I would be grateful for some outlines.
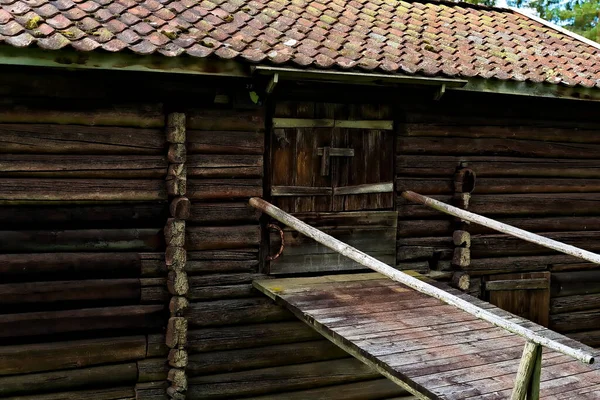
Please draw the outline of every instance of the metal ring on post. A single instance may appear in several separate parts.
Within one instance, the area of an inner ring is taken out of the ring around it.
[[[272,256],[270,255],[265,258],[269,261],[273,261],[280,257],[283,252],[285,244],[284,235],[282,228],[275,224],[269,224],[268,223],[267,228],[272,228],[278,231],[280,235],[281,241],[280,249],[279,250],[276,254]]]

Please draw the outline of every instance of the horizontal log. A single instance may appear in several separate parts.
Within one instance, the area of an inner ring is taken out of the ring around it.
[[[169,382],[165,380],[158,381],[139,383],[135,385],[135,400],[169,400],[170,398],[167,394],[167,390],[169,387]]]
[[[102,279],[100,280],[84,280],[62,281],[16,283],[8,284],[0,284],[0,309],[8,309],[29,310],[50,308],[53,304],[58,303],[62,306],[75,303],[80,307],[92,304],[97,305],[104,303],[117,303],[134,304],[140,302],[141,288],[140,279]]]
[[[128,337],[117,337],[60,342],[6,346],[0,347],[0,375],[28,374],[37,372],[86,367],[100,364],[125,362],[143,359],[146,355],[146,338],[142,336],[130,336]]]
[[[5,226],[26,226],[30,229],[39,229],[48,228],[55,229],[62,228],[66,229],[85,228],[92,226],[96,228],[109,227],[135,227],[140,228],[161,226],[168,216],[166,203],[155,202],[153,203],[132,203],[85,205],[39,205],[15,206],[3,205],[0,209],[0,225]]]
[[[392,193],[394,190],[394,186],[393,182],[380,182],[382,183],[377,183],[357,185],[352,186],[336,187],[333,190],[333,196],[342,195],[353,195],[375,193]]]
[[[288,196],[331,196],[333,193],[333,189],[330,187],[301,186],[300,186],[271,186],[271,196],[283,197]]]
[[[141,305],[139,306],[126,306],[43,312],[36,312],[17,314],[8,314],[0,315],[0,337],[5,338],[12,337],[49,335],[63,333],[102,330],[108,330],[112,332],[119,329],[153,329],[164,325],[165,319],[165,307],[161,305]]]
[[[79,179],[9,179],[0,179],[0,203],[7,204],[25,204],[35,202],[49,202],[114,201],[152,201],[167,200],[166,186],[163,180],[137,180]]]
[[[186,246],[187,250],[205,250],[226,249],[245,248],[251,246],[258,246],[260,243],[260,227],[257,225],[249,225],[245,226],[217,227],[188,227],[186,230]]]
[[[576,271],[553,273],[552,276],[552,290],[551,292],[553,297],[559,297],[579,295],[584,295],[600,293],[600,270],[590,270],[588,271]]]
[[[529,216],[527,217],[553,215],[551,216],[599,215],[600,211],[600,195],[593,193],[575,193],[571,194],[531,194],[485,195],[478,195],[472,197],[469,207],[469,211],[488,216]]]
[[[221,300],[198,303],[193,303],[184,311],[184,315],[188,320],[190,327],[201,327],[238,324],[246,324],[266,322],[274,322],[291,319],[292,315],[287,311],[271,302],[268,298],[253,298],[229,300]]]
[[[188,156],[187,161],[188,177],[213,178],[257,178],[263,176],[263,155],[221,155],[203,154],[201,155],[196,154]]]
[[[570,332],[597,329],[600,324],[600,309],[593,310],[589,310],[558,314],[551,314],[549,328],[555,331],[563,333],[564,332]]]
[[[585,344],[592,347],[600,347],[600,330],[590,330],[590,331],[570,333],[566,335],[570,338]]]
[[[211,109],[203,108],[196,110],[192,110],[186,113],[188,133],[192,130],[196,129],[207,130],[213,130],[218,129],[228,131],[257,131],[264,130],[265,126],[265,120],[264,111],[261,107],[254,110],[224,109]]]
[[[49,154],[148,154],[163,155],[165,146],[165,136],[161,129],[138,129],[134,128],[69,125],[37,124],[0,124],[0,153],[10,154],[21,153],[38,154],[42,153]],[[28,115],[29,121],[33,120],[34,116]],[[0,122],[3,118],[3,113],[0,111]],[[90,121],[89,117],[85,121]]]
[[[236,272],[252,272],[257,271],[258,265],[258,248],[253,249],[242,249],[207,251],[202,251],[188,252],[188,260],[186,266],[186,271],[190,274],[213,273]]]
[[[97,400],[132,400],[137,397],[133,386],[124,386],[126,387],[110,388],[102,388],[86,390],[43,394],[20,396],[10,397],[6,397],[5,400],[73,400],[88,399],[86,398]],[[149,398],[143,398],[138,396],[137,399],[142,400],[150,400]]]
[[[164,248],[164,240],[161,229],[90,229],[84,230],[38,231],[0,231],[0,252],[74,252],[79,251],[83,252],[90,251],[156,251]]]
[[[554,254],[553,250],[507,235],[473,235],[471,250],[472,258],[479,258],[535,255]],[[600,250],[600,232],[596,231],[588,232],[558,232],[540,233],[540,235],[549,238],[571,245],[594,252]]]
[[[575,295],[555,298],[551,298],[550,303],[550,313],[553,314],[566,313],[576,311],[580,311],[594,309],[600,309],[600,293],[593,293],[595,294],[579,295]]]
[[[280,366],[344,358],[348,356],[345,352],[327,340],[319,340],[299,343],[286,344],[255,348],[226,351],[203,353],[190,356],[186,370],[189,377],[218,373],[231,372],[252,369]]]
[[[192,223],[209,224],[230,224],[236,222],[258,222],[261,213],[254,208],[249,206],[247,202],[231,203],[226,203],[222,202],[216,203],[205,203],[193,202],[191,206],[190,215],[187,221]]]
[[[410,395],[398,385],[387,379],[376,379],[352,383],[340,384],[324,387],[291,392],[279,393],[257,397],[247,398],[247,400],[277,400],[283,398],[287,400],[303,400],[307,399],[316,400],[355,400],[376,399],[399,400],[412,400],[417,399]]]
[[[398,223],[397,238],[405,238],[429,236],[447,236],[451,235],[455,228],[453,220],[447,219],[449,220],[399,220]]]
[[[437,259],[452,259],[455,247],[452,240],[452,237],[424,237],[422,238],[401,238],[397,240],[397,259],[404,262],[422,259],[428,259],[432,258]]]
[[[96,387],[117,386],[136,383],[138,374],[138,369],[135,363],[128,363],[85,368],[38,373],[23,375],[0,377],[0,396],[11,396],[60,391],[84,389],[87,387]]]
[[[473,274],[474,273],[479,275],[500,272],[513,272],[533,270],[545,270],[552,267],[553,263],[578,263],[579,259],[575,257],[564,255],[554,255],[550,256],[530,256],[514,257],[486,258],[472,259],[470,264],[467,269]]]
[[[458,124],[441,123],[408,123],[404,124],[400,127],[402,135],[412,137],[454,137],[479,139],[482,138],[500,138],[554,142],[589,143],[600,143],[600,140],[596,138],[598,130],[555,127],[546,127],[526,125],[506,125]]]
[[[30,178],[34,177],[57,178],[120,178],[151,178],[164,179],[167,171],[167,159],[163,156],[138,155],[135,157],[119,155],[71,155],[11,154],[0,154],[0,176],[5,177],[25,177]]]
[[[485,283],[485,290],[490,291],[522,290],[544,290],[549,288],[549,280],[541,278],[539,279],[529,279],[507,280],[499,280],[489,281]]]
[[[226,285],[203,287],[191,287],[187,295],[188,298],[193,301],[226,299],[243,298],[256,296],[257,293],[250,282],[245,284]]]
[[[147,337],[147,346],[146,357],[166,357],[170,349],[166,346],[165,338],[165,334],[148,334]]]
[[[209,131],[187,130],[187,146],[188,154],[193,154],[197,153],[206,154],[220,154],[243,155],[262,155],[264,152],[264,134],[259,132],[242,131],[238,132],[232,131]]]
[[[461,156],[480,155],[520,157],[557,158],[597,159],[600,152],[600,144],[591,144],[548,142],[533,140],[486,138],[482,139],[474,138],[409,137],[400,136],[397,141],[397,152],[403,154],[453,155]]]
[[[166,380],[169,368],[166,358],[161,357],[159,358],[149,358],[142,360],[137,361],[136,369],[137,375],[136,373],[137,382],[149,382],[162,380]]]
[[[189,380],[188,396],[192,398],[212,399],[233,398],[250,396],[321,387],[332,385],[376,378],[379,374],[358,360],[351,358],[346,359],[269,368],[222,374],[194,377]]]
[[[258,347],[279,345],[287,343],[298,343],[318,339],[322,337],[315,331],[302,322],[296,321],[288,322],[266,323],[234,326],[212,327],[192,330],[188,331],[188,339],[187,348],[191,354],[228,350],[245,349]]]
[[[221,200],[262,196],[263,190],[262,179],[221,179],[217,180],[213,179],[190,179],[187,183],[187,189],[186,196],[192,200]]]

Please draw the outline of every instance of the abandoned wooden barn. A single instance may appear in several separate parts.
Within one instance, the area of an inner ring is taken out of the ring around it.
[[[591,252],[600,252],[600,46],[517,11],[441,1],[363,0],[203,0],[0,0],[0,397],[18,399],[315,399],[510,398],[525,340],[376,274],[249,206],[249,198],[260,197],[305,222],[381,260],[494,313],[587,353],[593,350],[552,332],[556,331],[592,347],[600,347],[600,266],[446,215],[400,196],[406,189]],[[542,399],[600,398],[600,372],[561,355],[545,352],[540,381]],[[398,328],[419,320],[411,341]]]

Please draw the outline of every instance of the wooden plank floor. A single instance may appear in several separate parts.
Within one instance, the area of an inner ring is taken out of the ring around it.
[[[379,274],[334,275],[312,278],[267,279],[255,281],[254,286],[318,331],[324,336],[348,352],[423,399],[509,399],[518,367],[525,340],[463,311],[390,280]],[[595,365],[589,366],[559,353],[544,348],[542,368],[541,399],[600,399],[600,372]],[[570,346],[585,349],[597,355],[597,351],[540,326],[441,284],[431,283],[479,306]]]

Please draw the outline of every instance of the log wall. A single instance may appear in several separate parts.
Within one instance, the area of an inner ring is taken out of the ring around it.
[[[517,101],[513,108],[477,105],[465,97],[442,104],[433,104],[428,111],[418,110],[407,111],[397,140],[397,190],[411,190],[457,205],[455,174],[459,165],[468,166],[476,175],[475,184],[467,210],[595,252],[600,251],[600,135],[600,121],[595,121],[594,116],[584,115],[585,105],[578,110],[575,103],[549,104],[533,107]],[[471,224],[464,229],[470,233],[470,251],[461,262],[453,261],[453,232],[458,222],[432,209],[410,203],[398,197],[398,267],[417,266],[425,270],[456,271],[455,284],[471,292],[482,289],[486,299],[513,295],[519,290],[517,309],[527,307],[533,301],[544,301],[546,317],[538,319],[552,328],[593,346],[600,346],[600,306],[595,299],[600,292],[599,267],[584,263],[577,259]],[[515,280],[544,271],[551,273],[550,286],[526,289],[526,282],[518,285]],[[496,291],[497,284],[485,284],[502,278],[502,285],[512,287],[504,291]]]
[[[0,397],[38,399],[143,399],[167,378],[166,349],[163,331],[167,317],[167,275],[164,260],[165,242],[163,231],[168,212],[166,187],[167,165],[163,110],[159,104],[119,104],[108,107],[80,103],[67,109],[48,100],[41,106],[4,101],[0,112]]]

